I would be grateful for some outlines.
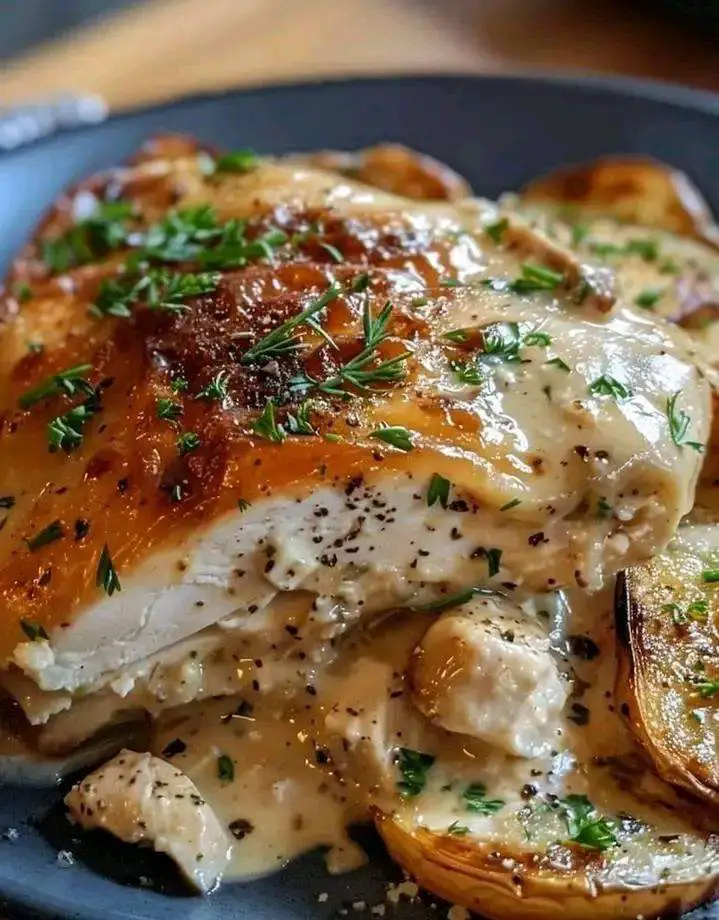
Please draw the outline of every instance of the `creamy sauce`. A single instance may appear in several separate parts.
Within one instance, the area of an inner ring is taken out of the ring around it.
[[[460,825],[463,834],[539,853],[568,834],[561,811],[547,806],[555,795],[586,794],[601,815],[617,820],[617,835],[630,878],[656,871],[655,837],[692,834],[685,803],[680,808],[672,790],[647,772],[613,703],[614,643],[611,597],[608,592],[593,596],[552,596],[526,604],[527,616],[546,622],[555,651],[574,686],[554,751],[546,758],[514,758],[464,735],[451,734],[431,725],[412,705],[405,672],[411,654],[432,619],[418,614],[397,615],[347,640],[333,663],[325,669],[298,668],[295,687],[265,694],[249,689],[240,697],[215,700],[166,715],[158,725],[153,750],[187,773],[233,835],[230,878],[251,878],[279,869],[295,856],[318,846],[328,847],[327,865],[334,872],[354,868],[364,857],[345,832],[349,823],[370,820],[374,808],[443,834]],[[404,800],[397,789],[402,777],[396,763],[398,747],[435,755],[423,792]],[[680,837],[665,845],[663,859],[672,872],[682,873],[682,863],[703,859],[701,842]],[[483,783],[489,798],[505,804],[489,816],[469,811],[463,793],[470,784]],[[231,759],[233,778],[219,767],[221,757]],[[272,660],[265,660],[258,672],[272,670]]]

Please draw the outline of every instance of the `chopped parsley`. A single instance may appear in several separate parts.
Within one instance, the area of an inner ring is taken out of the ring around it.
[[[521,499],[516,498],[509,501],[500,507],[500,512],[504,512],[509,510],[521,504]]]
[[[98,563],[96,575],[96,586],[103,589],[108,596],[112,596],[116,592],[122,591],[120,581],[109,551],[108,545],[104,544]]]
[[[65,534],[62,523],[59,519],[54,521],[30,538],[24,538],[30,552],[34,552],[41,548],[59,540],[63,538]]]
[[[341,294],[344,288],[334,281],[324,293],[301,312],[275,329],[252,346],[240,359],[241,363],[248,364],[259,362],[264,363],[274,357],[281,356],[296,350],[301,347],[294,330],[301,325],[306,324]]]
[[[275,413],[275,403],[273,398],[268,398],[261,414],[252,425],[252,431],[259,436],[267,440],[275,442],[280,442],[284,441],[286,434],[282,426],[276,422]]]
[[[223,782],[233,782],[235,775],[234,762],[227,754],[222,754],[217,757],[217,777]]]
[[[383,425],[370,433],[370,437],[380,440],[401,451],[408,452],[412,450],[413,446],[411,432],[407,429],[401,426],[395,426]]]
[[[59,273],[90,262],[126,245],[127,239],[127,222],[133,215],[133,208],[129,202],[100,202],[91,216],[77,222],[64,233],[44,240],[42,244],[42,258],[52,273]]]
[[[334,262],[338,264],[344,262],[344,255],[333,245],[328,243],[322,242],[318,244],[320,248],[327,252]]]
[[[568,840],[588,849],[603,851],[616,845],[618,841],[615,835],[613,824],[598,814],[589,799],[584,795],[569,795],[560,801],[560,806],[567,825],[568,835]]]
[[[376,318],[372,316],[369,302],[365,301],[363,313],[363,329],[364,347],[357,355],[338,368],[334,375],[323,381],[315,380],[305,374],[295,378],[289,383],[292,389],[305,392],[314,387],[327,394],[349,398],[348,385],[365,393],[369,393],[375,385],[393,383],[403,378],[405,373],[405,363],[410,353],[404,352],[370,367],[380,345],[389,337],[388,327],[393,307],[391,303],[387,302]]]
[[[589,384],[589,393],[596,396],[609,396],[616,400],[628,399],[633,395],[631,389],[611,375],[601,375]]]
[[[590,244],[590,250],[595,254],[601,257],[612,256],[637,255],[645,261],[652,262],[658,258],[659,252],[659,248],[657,242],[651,239],[635,239],[629,241],[623,246],[612,243],[594,242]]]
[[[453,330],[443,333],[441,337],[445,340],[460,344],[467,342],[470,337],[470,331],[466,329],[461,328],[459,329]]]
[[[397,786],[403,797],[414,797],[421,793],[426,784],[428,773],[435,761],[434,756],[407,748],[399,748],[397,754],[397,765],[403,779],[398,782]]]
[[[696,691],[700,698],[707,699],[716,695],[719,690],[719,680],[702,680],[695,682]]]
[[[496,596],[496,592],[490,589],[483,587],[471,587],[454,594],[443,597],[436,601],[414,606],[410,608],[414,612],[440,612],[458,606],[465,604],[478,595]]]
[[[134,275],[117,279],[109,279],[104,282],[90,312],[98,316],[112,316],[124,318],[131,316],[131,305],[144,306],[152,310],[177,313],[187,311],[186,299],[214,292],[220,280],[220,276],[217,272],[187,273],[176,272],[163,268],[155,268],[138,278]]]
[[[457,819],[448,827],[447,832],[448,834],[454,836],[464,836],[468,834],[470,830],[466,825],[461,825]]]
[[[317,433],[313,427],[310,420],[310,415],[314,408],[314,404],[312,400],[305,400],[298,406],[295,414],[287,412],[287,429],[291,434],[302,435],[313,435]]]
[[[206,175],[213,175],[217,173],[247,173],[257,168],[259,161],[257,154],[249,149],[243,149],[215,158],[205,154],[200,157],[200,169]]]
[[[33,642],[43,640],[48,640],[49,636],[43,626],[29,619],[21,618],[19,622],[22,630],[29,640]]]
[[[708,602],[704,600],[700,600],[689,603],[684,610],[678,603],[668,603],[663,605],[662,612],[671,614],[673,623],[677,626],[686,626],[690,621],[699,622],[706,622],[708,618]],[[718,578],[719,581],[719,572],[717,572]]]
[[[438,501],[442,508],[446,509],[448,503],[450,488],[451,484],[449,480],[435,472],[431,477],[426,496],[426,503],[430,508]]]
[[[189,387],[189,383],[187,379],[181,376],[178,376],[171,380],[170,387],[174,393],[179,393],[187,391]]]
[[[83,428],[100,410],[100,402],[94,395],[81,404],[54,418],[47,424],[47,432],[48,446],[51,453],[62,451],[66,453],[72,453],[80,447],[83,441]]]
[[[449,366],[459,382],[471,386],[479,386],[483,383],[483,378],[477,365],[474,361],[470,360],[466,361],[452,360]]]
[[[49,377],[36,386],[22,394],[19,399],[19,404],[22,408],[27,409],[49,397],[62,394],[73,396],[79,392],[94,395],[95,391],[85,378],[88,373],[92,370],[92,366],[88,364],[74,366]]]
[[[557,367],[560,370],[567,373],[571,372],[571,368],[564,360],[559,357],[555,357],[545,362],[545,365]]]
[[[530,293],[542,291],[552,291],[565,281],[565,275],[532,263],[522,263],[520,277],[509,283],[508,290],[517,293]]]
[[[483,783],[473,783],[465,789],[462,794],[462,798],[468,810],[479,814],[486,815],[494,814],[501,810],[506,804],[504,800],[494,799],[487,799],[486,788]]]
[[[719,569],[714,568],[712,569],[707,569],[702,572],[702,581],[705,583],[715,583],[719,582]]]
[[[635,305],[643,309],[649,310],[653,309],[665,293],[662,289],[648,288],[640,292],[634,300]]]
[[[176,439],[176,446],[180,456],[184,456],[194,451],[200,446],[201,442],[200,436],[196,432],[188,431],[189,432],[184,432]]]
[[[502,550],[497,548],[491,548],[486,551],[486,555],[488,564],[488,574],[490,578],[498,574],[501,567]]]
[[[168,398],[162,398],[156,399],[156,413],[158,418],[162,420],[172,421],[176,421],[181,418],[183,411],[182,405]]]
[[[198,394],[196,398],[207,401],[224,401],[228,396],[227,379],[228,371],[220,371]]]
[[[523,340],[523,345],[529,347],[533,346],[540,347],[548,347],[552,341],[551,337],[546,333],[539,331],[534,331],[526,334]]]
[[[484,227],[485,232],[492,240],[497,245],[501,244],[503,236],[509,225],[509,222],[507,218],[501,218],[501,219]]]
[[[677,409],[676,403],[682,393],[681,388],[667,399],[666,408],[666,412],[669,424],[670,433],[673,443],[678,447],[687,446],[698,452],[703,452],[704,448],[702,444],[696,441],[686,439],[687,432],[691,421],[690,416],[682,409]]]

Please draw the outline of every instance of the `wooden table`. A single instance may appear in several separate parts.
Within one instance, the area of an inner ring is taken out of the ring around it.
[[[202,90],[319,76],[394,72],[507,71],[528,68],[568,68],[651,76],[719,90],[718,39],[711,39],[646,14],[645,9],[629,0],[278,0],[153,0],[43,47],[3,68],[0,99],[5,104],[68,90],[99,93],[114,107],[124,107]]]

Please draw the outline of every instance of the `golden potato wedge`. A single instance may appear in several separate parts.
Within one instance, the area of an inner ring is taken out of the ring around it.
[[[663,779],[717,806],[719,802],[719,638],[719,586],[705,579],[719,577],[719,525],[684,527],[666,552],[644,564],[630,567],[618,581],[616,603],[619,666],[616,689],[617,700],[632,729]]]
[[[624,857],[609,860],[600,852],[559,846],[554,853],[541,854],[505,851],[494,842],[485,842],[432,833],[425,828],[409,826],[396,816],[378,815],[376,824],[392,858],[413,876],[422,887],[437,895],[494,920],[618,920],[678,916],[715,896],[718,889],[719,868],[712,842],[698,842],[694,861],[685,859],[680,879],[667,881],[665,845],[658,845],[654,869],[639,880]]]
[[[550,203],[586,215],[607,215],[621,221],[663,230],[699,240],[714,247],[719,247],[719,232],[709,208],[700,191],[685,174],[665,164],[649,158],[620,158],[608,157],[586,164],[566,167],[532,181],[520,193],[522,201],[533,204]]]

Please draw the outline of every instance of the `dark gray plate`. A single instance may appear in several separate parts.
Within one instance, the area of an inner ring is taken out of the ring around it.
[[[384,140],[398,140],[440,157],[469,177],[478,192],[492,197],[556,166],[609,153],[652,154],[688,172],[719,212],[719,101],[716,96],[655,84],[591,78],[519,77],[435,77],[370,80],[291,86],[195,98],[114,117],[101,126],[67,132],[0,159],[0,262],[4,267],[62,186],[97,169],[118,163],[153,132],[182,131],[229,148],[249,146],[266,153],[327,147],[353,148]],[[0,841],[0,907],[4,914],[84,920],[206,920],[323,920],[340,915],[353,901],[383,902],[386,883],[400,877],[370,834],[371,867],[339,878],[329,878],[316,854],[300,860],[283,873],[252,885],[228,886],[209,899],[185,898],[118,884],[81,863],[61,868],[56,858],[57,821],[46,822],[47,812],[59,801],[60,791],[32,792],[0,788],[0,827],[18,829],[17,840]],[[150,857],[117,846],[107,850],[95,839],[78,854],[92,864],[106,852],[105,867],[124,881],[157,871]],[[446,916],[446,909],[432,909],[429,900],[387,912],[398,920],[425,920]],[[329,893],[326,901],[317,901],[321,892]]]

